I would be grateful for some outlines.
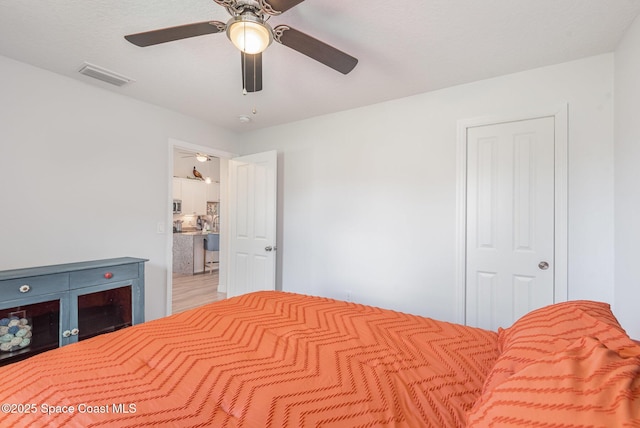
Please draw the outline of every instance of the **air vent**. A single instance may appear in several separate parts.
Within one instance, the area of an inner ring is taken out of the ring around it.
[[[119,74],[92,64],[85,62],[83,66],[78,70],[81,74],[106,82],[120,87],[124,85],[134,81],[133,79],[123,76]]]

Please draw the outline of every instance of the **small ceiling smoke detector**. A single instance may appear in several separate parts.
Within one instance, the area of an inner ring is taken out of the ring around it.
[[[246,115],[240,115],[239,117],[238,115],[238,120],[242,123],[250,123],[252,121],[251,117],[250,117]]]
[[[81,74],[112,84],[119,87],[134,81],[133,79],[127,77],[114,72],[92,64],[85,62],[83,66],[78,70]]]

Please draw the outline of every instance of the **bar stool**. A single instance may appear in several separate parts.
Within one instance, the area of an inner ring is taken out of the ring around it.
[[[219,262],[213,261],[207,262],[207,252],[219,252],[219,234],[209,233],[204,240],[204,259],[205,273],[208,266],[210,270],[210,274],[212,274],[214,267],[218,270]]]

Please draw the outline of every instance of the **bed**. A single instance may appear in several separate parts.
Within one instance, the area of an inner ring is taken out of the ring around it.
[[[640,426],[640,346],[627,336],[605,303],[582,301],[554,305],[531,312],[510,327],[494,332],[353,303],[291,293],[266,291],[247,294],[73,344],[1,368],[0,426],[121,427],[169,426],[190,427],[318,427],[607,426]]]

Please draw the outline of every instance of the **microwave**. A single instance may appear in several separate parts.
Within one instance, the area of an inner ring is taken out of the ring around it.
[[[182,201],[178,199],[174,199],[173,202],[173,214],[181,214],[182,212]]]

